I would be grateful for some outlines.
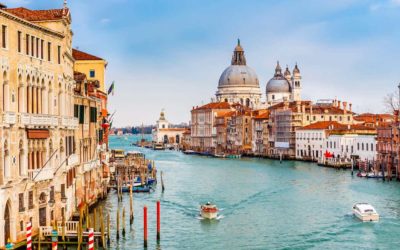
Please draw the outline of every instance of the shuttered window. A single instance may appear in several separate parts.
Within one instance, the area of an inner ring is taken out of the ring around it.
[[[85,106],[81,105],[79,107],[79,122],[80,124],[84,124],[84,119],[85,121],[84,117],[85,113],[84,115],[84,107]]]

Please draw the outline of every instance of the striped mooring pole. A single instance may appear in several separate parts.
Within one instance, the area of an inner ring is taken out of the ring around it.
[[[52,231],[52,250],[57,250],[58,248],[58,231],[54,229]]]
[[[94,232],[93,228],[89,228],[89,233],[88,246],[88,250],[94,250]]]
[[[32,233],[32,226],[31,222],[28,222],[27,224],[26,233],[27,243],[27,247],[26,249],[28,250],[32,250],[32,237],[31,239]]]

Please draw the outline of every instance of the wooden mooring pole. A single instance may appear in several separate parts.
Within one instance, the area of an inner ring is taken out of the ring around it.
[[[130,225],[134,224],[133,223],[134,218],[133,209],[133,192],[132,190],[133,186],[131,183],[130,188]]]
[[[165,189],[163,179],[163,172],[162,170],[160,174],[161,178],[162,191],[163,193]]]
[[[122,234],[125,238],[125,207],[123,207],[122,214]]]
[[[160,201],[157,201],[156,205],[157,219],[157,241],[160,241]]]
[[[107,245],[110,245],[110,215],[108,212],[107,217]]]
[[[143,209],[144,217],[143,215],[144,231],[144,235],[143,233],[144,241],[144,247],[147,248],[147,208],[145,205]]]
[[[119,233],[119,206],[117,209],[117,222],[116,237],[118,241],[120,236]]]

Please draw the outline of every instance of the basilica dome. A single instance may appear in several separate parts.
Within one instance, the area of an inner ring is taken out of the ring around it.
[[[259,81],[255,71],[246,65],[231,65],[224,70],[220,77],[218,87],[223,87],[238,86],[249,87],[253,86],[255,87],[259,87]]]
[[[286,78],[282,75],[281,68],[278,61],[278,63],[277,66],[275,70],[275,74],[274,77],[269,80],[266,86],[266,92],[267,94],[272,93],[289,93],[291,92],[291,88],[290,84]]]

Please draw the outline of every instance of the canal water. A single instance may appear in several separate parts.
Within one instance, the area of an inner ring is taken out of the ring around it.
[[[165,192],[161,193],[161,185],[157,186],[155,192],[148,194],[134,194],[134,211],[135,217],[133,226],[129,228],[129,195],[125,194],[122,203],[118,204],[115,191],[111,191],[103,206],[111,215],[111,249],[143,249],[143,206],[148,206],[149,228],[149,249],[398,249],[400,242],[400,184],[396,182],[382,182],[382,180],[366,179],[351,176],[349,171],[329,169],[305,162],[285,161],[280,164],[279,161],[247,158],[241,159],[220,159],[186,155],[176,151],[155,151],[129,146],[138,138],[133,136],[123,137],[110,137],[110,147],[141,151],[145,153],[147,158],[155,160],[158,171],[162,170],[164,174]],[[357,202],[368,202],[374,205],[382,219],[377,223],[362,223],[353,217],[351,211],[352,205]],[[221,210],[222,219],[216,221],[199,220],[199,205],[208,201],[216,203]],[[126,208],[126,235],[117,242],[115,231],[115,222],[116,210],[118,206]],[[161,200],[161,243],[156,243],[156,200]]]

